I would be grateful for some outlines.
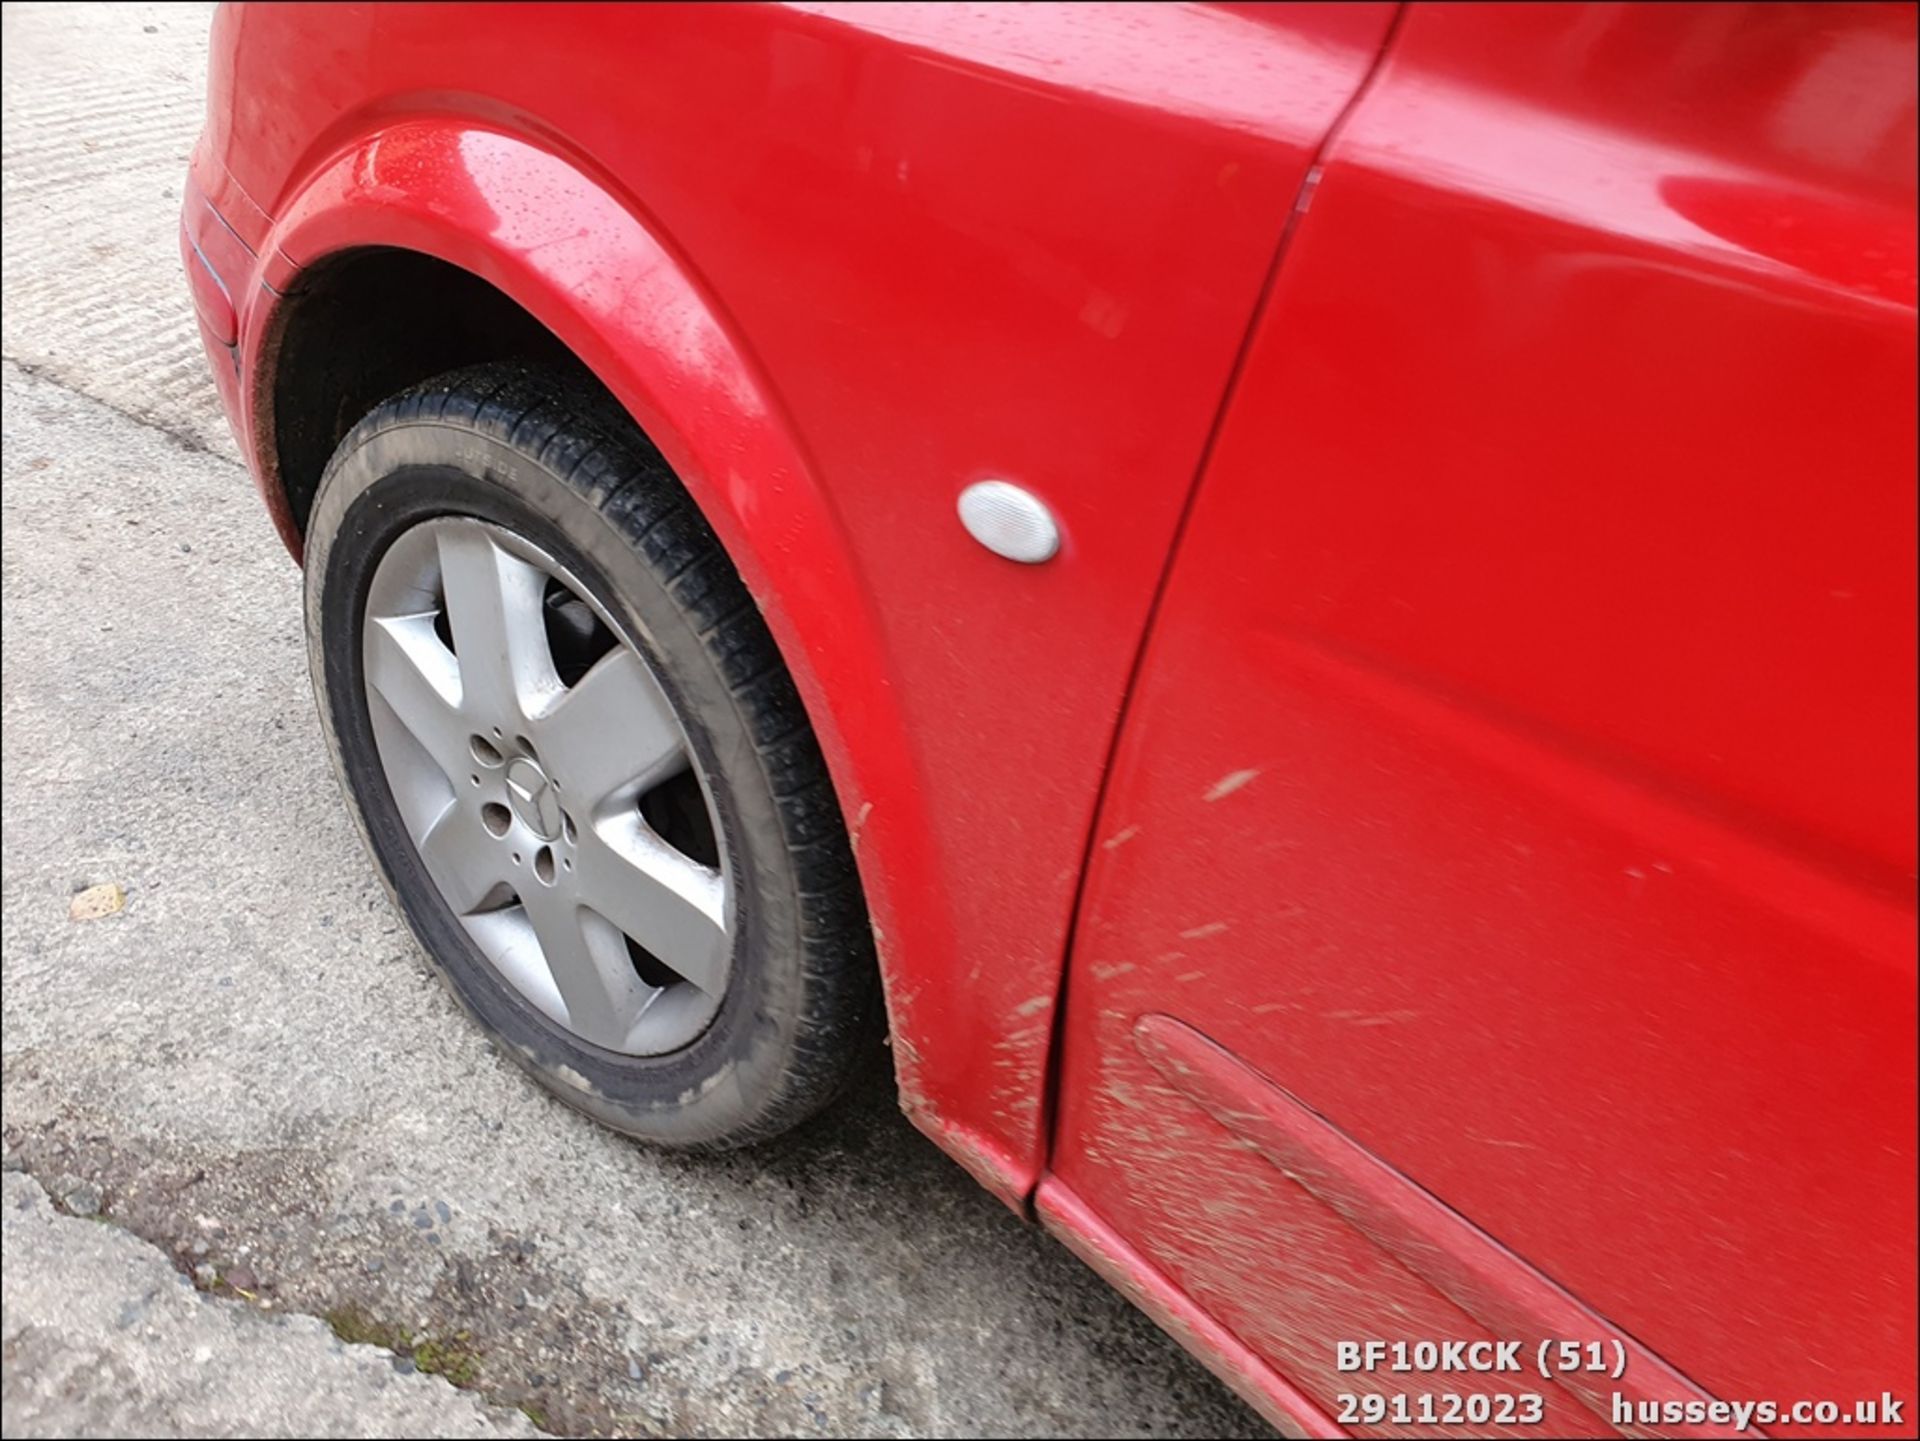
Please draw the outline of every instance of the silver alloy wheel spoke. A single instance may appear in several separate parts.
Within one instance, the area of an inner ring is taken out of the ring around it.
[[[456,916],[467,916],[480,909],[494,891],[505,882],[505,868],[495,843],[470,807],[456,795],[417,842],[423,862]]]
[[[483,527],[446,527],[437,534],[447,613],[459,662],[464,707],[471,716],[477,709],[516,723],[538,710],[562,689],[546,641],[543,601],[548,577],[539,567],[501,548]]]
[[[542,756],[548,759],[570,802],[592,813],[611,800],[624,800],[685,766],[687,754],[683,735],[659,686],[636,653],[621,646],[600,659],[589,672],[557,698],[534,722],[534,736]]]
[[[457,664],[432,630],[433,615],[429,614],[369,619],[366,667],[368,684],[388,703],[397,718],[452,780],[465,763],[468,728],[461,714],[461,675]]]
[[[717,999],[726,981],[726,940],[723,912],[724,892],[720,876],[664,843],[636,816],[603,822],[582,832],[577,853],[582,901],[634,939],[672,971]]]
[[[656,992],[636,975],[617,932],[582,909],[572,897],[535,885],[523,896],[523,904],[540,946],[543,959],[566,1006],[568,1024],[589,1040],[611,1049],[624,1049],[634,1021]]]
[[[643,816],[640,802],[655,787],[697,770],[686,736],[657,677],[604,610],[547,554],[518,536],[478,520],[450,517],[423,522],[397,539],[376,566],[364,623],[363,656],[375,742],[394,796],[432,884],[498,976],[537,1009],[588,1042],[627,1054],[658,1054],[690,1044],[712,1020],[730,980],[732,931],[725,844],[717,870],[668,842]],[[549,633],[548,592],[557,583],[597,615],[603,654],[567,652],[574,684],[565,684]],[[706,823],[723,839],[709,801]]]

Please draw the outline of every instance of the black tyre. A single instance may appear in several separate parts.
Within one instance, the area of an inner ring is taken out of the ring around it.
[[[808,721],[768,630],[721,547],[658,453],[592,383],[504,363],[444,375],[382,403],[341,442],[317,491],[306,538],[306,629],[319,713],[353,813],[401,911],[458,998],[510,1055],[570,1104],[625,1132],[666,1145],[721,1149],[777,1134],[820,1108],[871,1050],[878,1012],[872,941],[838,804]]]

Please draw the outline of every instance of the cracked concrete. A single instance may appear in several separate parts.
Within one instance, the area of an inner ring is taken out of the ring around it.
[[[157,1250],[116,1226],[60,1214],[35,1179],[8,1173],[0,1190],[0,1230],[7,1252],[0,1345],[7,1360],[0,1421],[7,1435],[153,1436],[245,1434],[301,1437],[325,1434],[370,1437],[538,1436],[540,1432],[518,1411],[493,1406],[370,1345],[345,1345],[314,1317],[282,1314],[202,1294]],[[260,1404],[267,1395],[278,1402],[269,1413]]]
[[[749,1154],[694,1160],[639,1149],[551,1101],[490,1049],[441,989],[384,897],[340,803],[312,713],[300,633],[299,583],[239,466],[203,371],[174,245],[178,186],[199,114],[206,20],[202,6],[8,6],[5,10],[5,269],[0,700],[3,1122],[10,1158],[96,1220],[26,1214],[6,1226],[6,1433],[257,1434],[295,1416],[311,1434],[359,1434],[361,1405],[345,1373],[331,1405],[297,1411],[313,1368],[263,1358],[333,1351],[317,1320],[267,1324],[267,1316],[349,1314],[436,1357],[457,1346],[474,1396],[498,1406],[380,1423],[399,1432],[515,1425],[513,1405],[570,1434],[1258,1435],[1260,1423],[1065,1251],[1011,1216],[903,1121],[884,1075],[803,1132]],[[204,1299],[177,1281],[125,1329],[116,1319],[164,1262],[214,1288]],[[71,893],[108,880],[126,888],[124,911],[85,922],[67,918]],[[252,1360],[195,1369],[189,1336],[229,1327]],[[421,1394],[472,1407],[439,1381],[391,1388],[395,1407]]]

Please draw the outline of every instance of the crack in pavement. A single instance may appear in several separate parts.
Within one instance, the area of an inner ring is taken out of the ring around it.
[[[442,1242],[466,1223],[445,1201],[394,1199],[381,1208],[330,1211],[322,1203],[326,1182],[311,1158],[292,1148],[224,1155],[110,1141],[85,1112],[75,1109],[35,1130],[7,1127],[8,1170],[32,1176],[67,1214],[116,1225],[141,1240],[191,1285],[278,1314],[307,1314],[356,1339],[379,1335],[411,1362],[442,1370],[486,1400],[522,1411],[542,1428],[573,1435],[692,1434],[710,1427],[699,1384],[683,1363],[692,1336],[641,1332],[623,1307],[593,1299],[551,1267],[539,1240],[486,1228],[483,1245],[470,1242],[449,1262]],[[770,1385],[754,1410],[767,1430],[792,1432],[819,1418]],[[650,1388],[645,1402],[622,1407],[619,1392]]]
[[[0,1385],[0,1425],[8,1436],[217,1434],[239,1422],[240,1434],[305,1435],[538,1436],[529,1418],[513,1410],[489,1406],[433,1377],[412,1372],[389,1351],[341,1342],[320,1318],[209,1297],[173,1268],[163,1253],[129,1231],[60,1211],[47,1191],[10,1156],[0,1184],[0,1223],[7,1255],[0,1351],[6,1362]]]

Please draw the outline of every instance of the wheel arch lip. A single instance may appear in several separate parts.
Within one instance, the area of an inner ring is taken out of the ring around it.
[[[964,1115],[964,1094],[921,1076],[921,1059],[945,1049],[913,1015],[915,997],[947,1005],[929,978],[956,973],[948,925],[933,828],[921,805],[916,756],[894,688],[876,610],[832,502],[777,394],[723,308],[641,208],[568,157],[522,135],[460,119],[427,118],[385,124],[334,150],[289,192],[262,243],[255,287],[243,309],[241,347],[246,376],[240,438],[282,540],[298,560],[302,539],[277,470],[272,415],[274,372],[291,293],[316,263],[359,249],[394,248],[437,258],[485,280],[542,324],[607,387],[672,466],[738,568],[792,673],[829,766],[868,902],[889,1013],[904,1109],[1004,1200],[1021,1207],[1038,1177],[1039,1153]]]

